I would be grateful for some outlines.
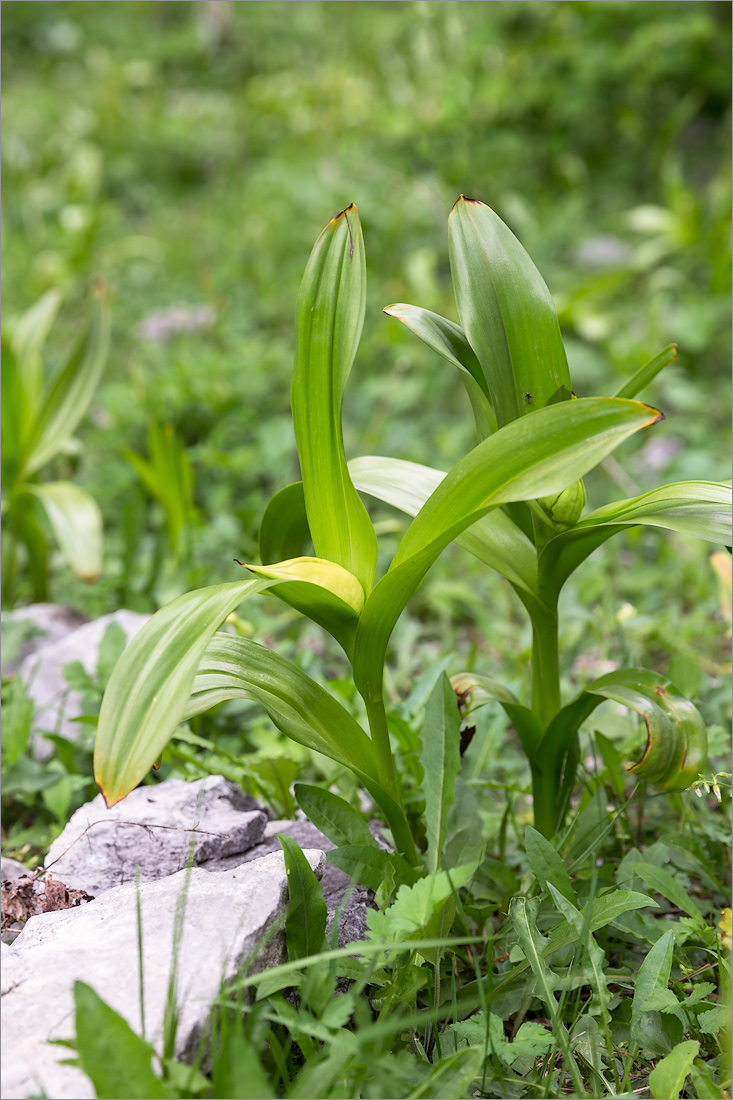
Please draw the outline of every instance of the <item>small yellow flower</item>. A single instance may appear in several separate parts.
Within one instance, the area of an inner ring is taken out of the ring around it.
[[[718,926],[721,930],[719,936],[722,947],[730,951],[733,947],[733,917],[731,908],[725,908],[722,912],[720,921]]]

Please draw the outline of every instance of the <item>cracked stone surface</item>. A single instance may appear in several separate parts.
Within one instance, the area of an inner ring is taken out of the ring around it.
[[[116,622],[123,629],[129,641],[151,617],[123,609],[82,625],[54,641],[45,642],[22,661],[19,673],[36,708],[35,728],[40,731],[57,732],[70,740],[77,740],[80,726],[72,720],[83,714],[81,694],[70,690],[63,673],[63,666],[78,660],[90,676],[96,672],[100,643],[109,624]],[[33,740],[34,755],[40,760],[52,755],[53,747],[41,737],[35,736]]]
[[[2,1098],[16,1100],[43,1093],[51,1100],[84,1100],[95,1096],[91,1083],[78,1068],[59,1064],[70,1055],[68,1049],[52,1045],[46,1040],[74,1037],[73,981],[84,980],[140,1034],[141,1029],[137,929],[137,886],[130,884],[116,887],[83,907],[32,917],[14,944],[2,948],[3,1038]],[[143,985],[147,1036],[159,1049],[171,963],[176,909],[184,889],[187,898],[178,963],[177,992],[180,1020],[176,1038],[176,1056],[185,1060],[194,1056],[208,1020],[210,1002],[218,995],[221,977],[230,984],[246,965],[250,973],[284,961],[284,918],[287,907],[287,884],[282,854],[274,853],[225,871],[211,872],[196,867],[139,886],[143,933]],[[326,862],[322,851],[305,850],[310,865],[320,878]]]
[[[60,835],[50,847],[44,866],[71,888],[84,890],[95,896],[109,889],[135,880],[135,866],[139,864],[141,881],[150,881],[171,875],[185,867],[190,843],[195,843],[194,865],[208,865],[210,870],[223,869],[222,859],[230,856],[235,864],[243,862],[244,855],[262,840],[267,819],[265,810],[235,784],[220,776],[209,776],[194,782],[172,779],[156,785],[138,787],[112,808],[107,809],[101,794],[75,812]]]

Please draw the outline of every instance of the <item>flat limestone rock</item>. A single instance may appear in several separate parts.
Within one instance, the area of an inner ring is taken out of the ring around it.
[[[95,1095],[90,1081],[78,1068],[59,1064],[73,1052],[50,1044],[47,1039],[74,1038],[73,983],[84,980],[141,1034],[137,923],[137,887],[132,884],[115,888],[82,907],[32,917],[13,946],[3,945],[2,989],[3,1001],[3,1061],[1,1094],[4,1100],[19,1100],[44,1093],[50,1100],[87,1100]],[[175,1046],[177,1058],[194,1059],[208,1020],[212,1000],[219,994],[221,980],[229,984],[242,972],[255,972],[284,961],[284,919],[287,908],[287,882],[282,854],[274,853],[234,869],[212,873],[196,867],[139,886],[142,921],[143,978],[146,1036],[160,1050],[177,908],[185,891],[186,903],[178,959],[176,999],[180,1014]],[[326,865],[323,852],[310,849],[304,853],[318,878]]]
[[[138,787],[119,803],[108,810],[101,794],[75,812],[60,835],[52,844],[46,857],[45,866],[69,888],[84,890],[96,897],[104,891],[135,880],[135,866],[139,864],[141,881],[150,881],[174,874],[186,866],[189,846],[195,838],[194,864],[218,871],[222,858],[235,865],[245,861],[245,854],[262,840],[268,817],[258,803],[233,783],[220,776],[209,776],[193,782],[171,779],[156,785]]]
[[[63,674],[63,666],[78,660],[90,675],[95,674],[99,653],[99,647],[107,627],[114,622],[123,629],[129,641],[149,621],[150,616],[122,609],[85,624],[57,639],[41,645],[21,663],[19,673],[36,708],[35,727],[39,731],[57,732],[70,740],[77,740],[80,726],[72,720],[83,714],[81,694],[71,690]],[[39,759],[45,759],[53,752],[52,746],[39,737],[33,739],[34,755]]]

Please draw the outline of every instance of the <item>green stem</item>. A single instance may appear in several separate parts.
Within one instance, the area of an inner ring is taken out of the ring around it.
[[[533,635],[532,668],[532,708],[546,729],[561,707],[558,635],[558,621],[556,607],[535,609],[532,615]],[[531,762],[535,828],[549,838],[553,836],[557,826],[560,792],[557,779],[558,769],[544,764],[541,769]]]
[[[411,864],[416,865],[418,861],[417,852],[404,810],[401,793],[395,771],[384,704],[382,699],[365,699],[367,715],[376,758],[378,776],[380,783],[390,797],[392,806],[381,805],[393,834],[396,846]]]

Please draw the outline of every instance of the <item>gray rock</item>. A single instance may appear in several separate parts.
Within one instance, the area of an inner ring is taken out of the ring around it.
[[[139,864],[141,882],[170,876],[186,866],[188,850],[195,834],[194,863],[215,871],[244,862],[246,853],[261,841],[268,817],[259,804],[222,776],[209,776],[194,782],[171,779],[156,785],[138,787],[119,803],[107,810],[101,794],[75,812],[61,834],[52,844],[44,864],[68,887],[84,890],[95,896],[109,889],[135,880],[135,865]]]
[[[23,877],[31,873],[21,862],[10,857],[1,856],[0,877],[3,881],[12,881],[18,878]]]
[[[2,614],[3,631],[3,649],[2,670],[4,674],[11,675],[17,672],[24,660],[46,644],[58,641],[79,628],[87,622],[86,618],[73,609],[65,606],[45,603],[36,603]],[[12,636],[16,630],[20,638],[17,650]],[[6,634],[8,635],[8,646],[5,652]]]
[[[92,1084],[78,1068],[59,1064],[71,1055],[68,1049],[47,1043],[51,1039],[74,1037],[73,984],[83,979],[141,1034],[137,925],[137,889],[134,884],[117,887],[84,907],[32,917],[13,946],[3,946],[2,984],[4,1015],[2,1094],[3,1100],[20,1100],[43,1091],[50,1100],[94,1098]],[[206,1029],[212,1000],[219,994],[221,979],[230,984],[243,969],[250,973],[280,963],[284,957],[283,923],[288,896],[283,856],[275,853],[247,865],[213,874],[194,867],[159,881],[141,884],[143,978],[146,1036],[160,1050],[178,906],[185,892],[186,904],[178,957],[176,999],[180,1014],[175,1044],[176,1056],[191,1061]],[[317,876],[323,873],[324,854],[310,849],[305,853]]]
[[[71,690],[63,674],[63,666],[78,660],[90,675],[95,674],[99,653],[99,647],[107,627],[115,621],[125,632],[129,641],[151,617],[127,610],[120,610],[81,626],[57,640],[45,643],[23,661],[19,673],[36,708],[35,729],[60,734],[70,740],[77,740],[80,726],[72,720],[83,714],[81,694]],[[51,744],[36,735],[33,739],[33,754],[39,759],[46,759],[53,751]]]

